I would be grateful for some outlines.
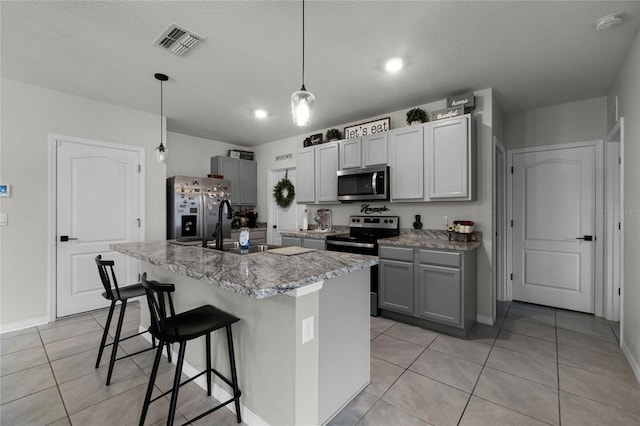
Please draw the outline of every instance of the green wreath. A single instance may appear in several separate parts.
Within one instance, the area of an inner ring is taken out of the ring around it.
[[[294,186],[290,180],[286,176],[274,186],[273,191],[273,195],[278,206],[285,208],[291,204],[295,197],[295,190]],[[282,194],[286,190],[286,195]]]

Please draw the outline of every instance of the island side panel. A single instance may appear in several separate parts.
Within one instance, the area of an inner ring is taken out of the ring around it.
[[[319,405],[320,424],[324,424],[334,416],[370,382],[370,269],[366,268],[361,270],[325,281],[320,294],[320,383]]]
[[[313,408],[314,402],[297,401],[296,384],[301,395],[313,397],[311,388],[317,388],[317,383],[308,382],[301,388],[296,377],[300,371],[317,370],[317,348],[315,356],[302,357],[300,352],[301,334],[297,333],[298,318],[313,315],[318,318],[318,293],[311,293],[298,299],[284,295],[261,299],[242,296],[204,281],[196,280],[143,262],[143,271],[147,272],[150,279],[174,283],[176,287],[175,299],[176,311],[181,312],[207,303],[240,317],[241,321],[233,325],[234,342],[239,384],[242,393],[241,404],[253,412],[264,422],[274,425],[288,425],[297,424],[297,418],[311,420],[306,424],[317,424],[317,408]],[[212,337],[213,367],[225,375],[229,374],[226,340],[224,332],[216,331]],[[189,342],[185,359],[191,365],[200,371],[205,369],[204,337],[194,342]],[[141,318],[148,320],[148,309],[142,309]],[[305,299],[305,304],[300,304],[300,299]],[[312,345],[304,349],[314,349]],[[216,383],[221,384],[220,380],[216,378]],[[223,383],[222,388],[229,390]],[[248,417],[245,422],[251,423]]]

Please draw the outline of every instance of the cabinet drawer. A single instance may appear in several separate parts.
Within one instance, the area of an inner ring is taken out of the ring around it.
[[[457,252],[441,251],[424,250],[420,250],[419,254],[420,264],[433,264],[449,266],[454,267],[460,267],[461,263],[461,254]]]
[[[381,258],[395,260],[406,261],[413,262],[414,256],[413,249],[409,248],[391,247],[384,246],[379,248],[379,257]]]
[[[326,240],[322,239],[303,238],[302,241],[302,247],[307,248],[312,248],[318,250],[325,250],[325,241]]]

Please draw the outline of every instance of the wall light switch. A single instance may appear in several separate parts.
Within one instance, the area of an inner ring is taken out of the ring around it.
[[[1,215],[0,213],[0,226],[7,226],[8,224],[8,216],[6,213],[2,213]]]
[[[314,317],[312,316],[307,318],[302,321],[302,342],[303,344],[314,339]]]

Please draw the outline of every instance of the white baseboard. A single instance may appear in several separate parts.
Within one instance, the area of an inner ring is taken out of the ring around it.
[[[242,417],[243,423],[249,426],[269,426],[269,424],[241,403]],[[219,401],[225,401],[231,399],[232,397],[231,393],[214,382],[212,388],[212,396]],[[182,372],[189,378],[193,377],[201,372],[194,367],[184,360]],[[193,382],[199,385],[205,392],[207,388],[206,381],[206,375],[203,375],[194,380]],[[223,407],[229,410],[235,415],[235,404],[231,403]],[[175,364],[178,356],[177,352],[172,350],[172,363]],[[144,333],[141,336],[151,343],[151,337],[149,333]],[[141,332],[148,330],[144,327],[140,326],[138,331]]]
[[[491,326],[494,324],[493,318],[489,316],[479,315],[477,315],[476,318],[476,322],[483,324],[485,324]]]
[[[621,344],[621,348],[627,360],[635,375],[637,381],[640,383],[640,365],[638,362],[633,356],[630,350],[624,341],[622,341]]]
[[[2,334],[20,330],[40,325],[47,324],[49,321],[48,315],[43,317],[40,317],[16,322],[4,325],[0,325],[0,334]]]

